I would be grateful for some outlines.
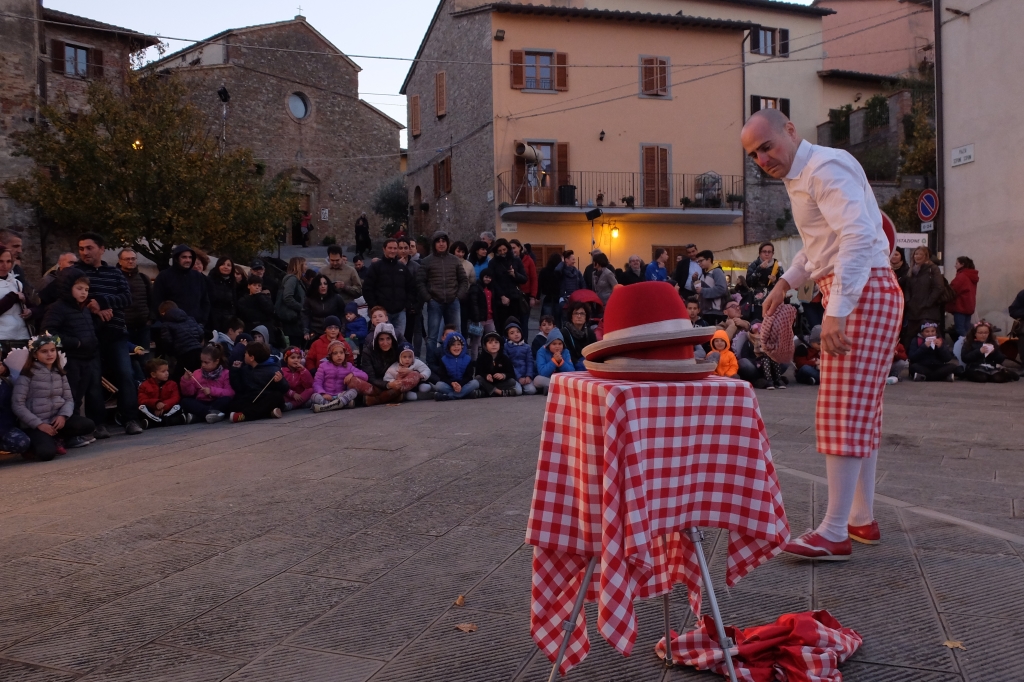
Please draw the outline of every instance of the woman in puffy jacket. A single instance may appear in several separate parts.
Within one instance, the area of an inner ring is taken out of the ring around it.
[[[305,340],[311,342],[323,335],[326,327],[325,319],[333,315],[340,320],[344,319],[345,302],[337,291],[333,282],[326,275],[318,274],[312,280],[306,292],[306,296],[303,306],[302,320]]]
[[[226,332],[230,321],[237,316],[237,302],[239,297],[247,293],[246,287],[238,283],[235,276],[235,266],[232,259],[228,257],[221,257],[207,276],[207,286],[210,303],[210,311],[208,323],[208,330]]]

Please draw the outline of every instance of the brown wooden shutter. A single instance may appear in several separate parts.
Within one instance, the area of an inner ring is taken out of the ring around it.
[[[664,59],[657,59],[657,94],[662,95],[668,95],[668,62]]]
[[[446,99],[446,72],[441,71],[436,74],[435,82],[436,88],[435,96],[436,112],[436,117],[441,117],[445,116],[447,112]]]
[[[785,116],[790,117],[790,100],[786,98],[782,98],[778,100],[779,102],[779,109]]]
[[[526,179],[526,165],[523,157],[513,156],[513,182],[512,193],[513,197],[517,196]],[[519,139],[513,142],[513,150],[516,149],[521,142]],[[512,203],[516,203],[514,199]]]
[[[409,122],[410,134],[414,137],[421,135],[420,105],[420,95],[413,95],[409,97]]]
[[[755,26],[757,27],[752,28],[750,34],[750,49],[751,53],[760,53],[760,26]]]
[[[569,147],[568,143],[556,143],[556,186],[571,185],[569,171]]]
[[[662,207],[669,207],[669,200],[668,147],[658,147],[658,160],[659,164],[658,173],[658,201],[657,206]]]
[[[642,94],[649,95],[655,94],[657,84],[656,63],[656,59],[652,58],[642,58]]]
[[[98,79],[102,79],[104,75],[104,68],[103,61],[104,55],[102,50],[98,49],[89,49],[87,54],[88,72],[90,78]]]
[[[441,186],[440,169],[438,163],[434,163],[432,167],[433,169],[433,193],[435,198],[440,197],[441,193]]]
[[[444,161],[444,190],[446,194],[452,192],[452,157],[448,156]]]
[[[567,71],[568,59],[567,53],[559,52],[555,54],[555,91],[568,91],[568,75]]]
[[[750,95],[750,114],[752,115],[761,109],[761,97],[758,95]]]
[[[789,29],[778,29],[778,55],[784,57],[788,57],[790,49],[789,46]]]
[[[655,180],[657,174],[658,156],[658,148],[653,146],[643,146],[642,151],[643,175],[643,206],[650,207],[657,205],[657,183]]]
[[[522,50],[511,50],[510,55],[510,77],[512,89],[525,89],[525,52]]]
[[[51,71],[57,73],[65,73],[65,42],[55,39],[51,39],[50,44],[50,57]]]

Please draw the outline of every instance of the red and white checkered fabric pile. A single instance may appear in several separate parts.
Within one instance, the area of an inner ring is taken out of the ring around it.
[[[730,530],[726,582],[730,587],[751,570],[774,556],[789,539],[789,529],[764,427],[752,388],[744,382],[716,377],[691,382],[643,383],[601,380],[584,373],[566,373],[553,376],[545,413],[539,460],[526,542],[534,546],[531,629],[534,639],[551,661],[556,658],[564,621],[568,620],[590,556],[600,556],[586,599],[598,602],[598,628],[605,640],[628,656],[638,635],[632,601],[667,594],[677,581],[687,585],[694,613],[700,611],[700,571],[691,543],[678,532],[696,525]],[[581,612],[560,670],[563,674],[584,659],[589,649],[585,620]]]
[[[826,610],[783,615],[771,624],[741,630],[726,626],[726,634],[734,643],[731,652],[737,679],[746,682],[841,682],[842,678],[838,665],[854,654],[863,642],[861,635],[849,628],[844,627]],[[672,649],[674,662],[727,675],[727,669],[712,616],[703,616],[697,628],[673,639]],[[655,646],[658,657],[665,658],[664,638]]]

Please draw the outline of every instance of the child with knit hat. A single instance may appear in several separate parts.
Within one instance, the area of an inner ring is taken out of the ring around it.
[[[344,328],[344,336],[357,355],[364,344],[368,331],[368,325],[366,319],[359,314],[358,308],[358,304],[353,301],[346,304],[344,312],[345,317]]]
[[[511,361],[515,370],[515,377],[522,393],[528,395],[534,395],[538,392],[532,380],[536,375],[534,354],[530,346],[525,340],[523,330],[517,318],[511,317],[506,320],[504,351]]]
[[[305,365],[306,369],[313,373],[317,371],[322,360],[327,357],[327,352],[329,345],[340,338],[342,327],[341,322],[337,316],[330,315],[325,318],[325,330],[322,336],[315,341],[311,345],[306,355]]]
[[[424,397],[434,389],[428,381],[431,375],[431,370],[423,361],[416,358],[412,345],[407,342],[400,345],[399,360],[390,366],[384,376],[384,380],[389,384],[393,381],[399,382],[400,389],[405,393],[405,400],[410,401],[416,401],[421,393]]]
[[[515,370],[511,360],[502,350],[502,336],[496,331],[489,331],[484,334],[482,338],[483,349],[477,360],[476,370],[477,374],[476,378],[485,397],[496,396],[512,397],[521,394],[522,390],[515,377]]]

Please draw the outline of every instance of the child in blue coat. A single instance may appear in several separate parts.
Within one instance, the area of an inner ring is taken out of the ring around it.
[[[569,352],[566,348],[561,332],[557,329],[553,329],[548,335],[546,342],[537,352],[536,365],[538,374],[534,381],[535,386],[540,390],[546,392],[553,374],[561,372],[572,372],[578,370],[573,364]]]
[[[523,332],[517,318],[509,317],[506,324],[505,331],[506,341],[504,350],[511,360],[514,367],[517,381],[520,385],[522,393],[528,395],[533,395],[537,394],[537,388],[534,384],[533,379],[536,375],[534,358],[532,348],[524,341]]]
[[[368,327],[367,320],[360,315],[358,311],[358,305],[354,302],[348,302],[345,307],[345,318],[343,335],[356,355],[362,348],[368,333]]]

